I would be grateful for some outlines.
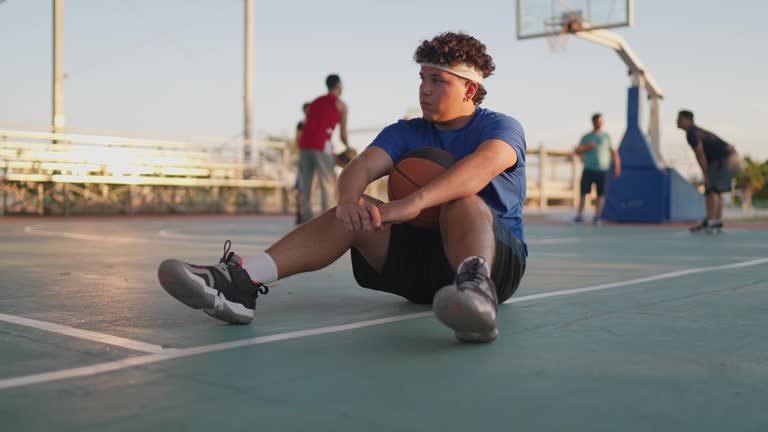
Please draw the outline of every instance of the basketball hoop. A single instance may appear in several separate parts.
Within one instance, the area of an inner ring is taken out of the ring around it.
[[[579,10],[563,12],[559,17],[555,17],[544,22],[544,26],[548,33],[546,37],[550,52],[562,52],[567,50],[568,45],[569,35],[577,32],[583,30],[582,21],[583,23],[582,12]]]
[[[548,46],[550,52],[554,53],[567,51],[568,43],[569,38],[567,34],[563,33],[559,33],[555,34],[550,34],[546,36],[546,39]]]

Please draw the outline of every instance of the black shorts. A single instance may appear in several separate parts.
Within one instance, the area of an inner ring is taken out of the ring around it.
[[[439,230],[420,229],[406,224],[396,224],[391,227],[388,254],[381,275],[376,271],[354,247],[351,251],[354,277],[360,286],[401,296],[416,304],[431,304],[435,293],[444,286],[453,283],[455,275],[445,254]],[[511,297],[516,290],[524,274],[526,263],[526,252],[521,242],[495,214],[493,228],[495,240],[495,253],[491,277],[497,289],[498,302],[501,303]]]
[[[588,169],[583,169],[580,185],[580,192],[582,196],[590,193],[592,184],[595,183],[598,196],[603,196],[605,192],[605,188],[607,181],[608,171]]]
[[[721,159],[714,161],[708,163],[708,170],[709,184],[706,188],[706,194],[717,193],[730,192],[732,187],[732,181],[739,169],[740,161],[738,156],[734,151]]]

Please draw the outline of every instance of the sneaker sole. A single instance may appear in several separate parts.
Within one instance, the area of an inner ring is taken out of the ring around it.
[[[493,341],[497,338],[498,334],[498,330],[495,328],[490,332],[479,333],[475,332],[455,332],[456,338],[461,341],[467,343],[488,343]]]
[[[189,265],[181,261],[173,259],[169,259],[162,262],[158,270],[158,279],[164,290],[177,300],[194,309],[203,309],[206,314],[223,321],[234,324],[248,324],[253,320],[254,311],[238,303],[228,301],[222,294],[206,285],[204,280],[190,271]]]
[[[495,317],[481,316],[482,312],[476,310],[468,306],[461,295],[455,291],[455,287],[451,285],[442,288],[437,292],[433,300],[433,310],[438,320],[455,332],[455,336],[462,342],[470,342],[479,343],[490,342],[496,339],[498,331],[495,325]]]

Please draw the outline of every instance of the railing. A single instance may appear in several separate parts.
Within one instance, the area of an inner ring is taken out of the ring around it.
[[[237,186],[270,187],[282,186],[285,177],[284,143],[264,142],[255,143],[254,161],[246,164],[242,159],[243,141],[216,146],[176,141],[140,139],[101,135],[35,132],[0,129],[0,170],[5,181],[26,181],[68,183],[88,183],[205,186]]]
[[[577,204],[579,196],[579,183],[582,167],[580,158],[570,151],[546,149],[543,144],[537,149],[527,149],[526,156],[527,192],[526,204],[542,208],[553,206],[564,206],[573,207]]]
[[[102,201],[122,201],[110,196],[110,190],[130,185],[131,195],[135,195],[136,187],[175,188],[181,187],[211,189],[211,195],[219,196],[219,188],[233,188],[281,190],[286,186],[289,170],[287,146],[283,143],[262,141],[253,143],[253,161],[243,161],[244,140],[236,140],[225,143],[134,138],[104,134],[70,133],[56,133],[0,128],[0,177],[2,193],[2,214],[10,204],[21,203],[18,212],[27,213],[30,202],[35,197],[34,212],[45,214],[45,201],[63,201],[67,204],[80,198],[92,198],[100,196]],[[133,198],[129,204],[133,208]],[[62,188],[62,184],[71,186]]]
[[[253,162],[244,162],[243,157],[244,140],[235,140],[224,143],[198,139],[180,140],[134,138],[101,132],[82,131],[62,133],[4,128],[0,125],[0,214],[11,213],[59,214],[100,212],[113,213],[156,212],[286,210],[288,206],[286,192],[295,177],[295,163],[290,160],[288,147],[284,142],[253,142]],[[542,208],[553,206],[574,206],[578,200],[578,183],[581,167],[580,159],[569,151],[546,149],[542,146],[527,152],[527,168],[528,184],[526,205]],[[378,182],[369,191],[386,197],[386,183]]]

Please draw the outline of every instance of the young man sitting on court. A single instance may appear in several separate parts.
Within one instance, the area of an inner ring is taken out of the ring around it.
[[[399,295],[415,303],[432,304],[438,319],[455,331],[457,339],[469,342],[488,342],[496,339],[496,305],[506,300],[516,291],[525,270],[527,248],[524,242],[522,212],[526,192],[525,159],[526,144],[521,124],[511,117],[478,107],[487,93],[482,83],[496,68],[484,44],[467,34],[445,33],[419,45],[413,57],[420,66],[419,97],[423,118],[402,120],[385,128],[373,142],[342,171],[338,181],[339,205],[292,231],[265,251],[244,260],[229,251],[229,241],[219,265],[197,266],[171,259],[162,262],[158,276],[164,288],[179,301],[229,323],[249,323],[253,318],[257,295],[267,293],[267,283],[299,273],[318,270],[330,265],[350,249],[355,278],[361,286]],[[446,172],[404,199],[383,203],[363,194],[368,184],[388,174],[393,165],[411,149],[434,147],[449,151],[458,160]],[[424,209],[440,205],[440,230],[422,229],[403,223],[417,216]]]

